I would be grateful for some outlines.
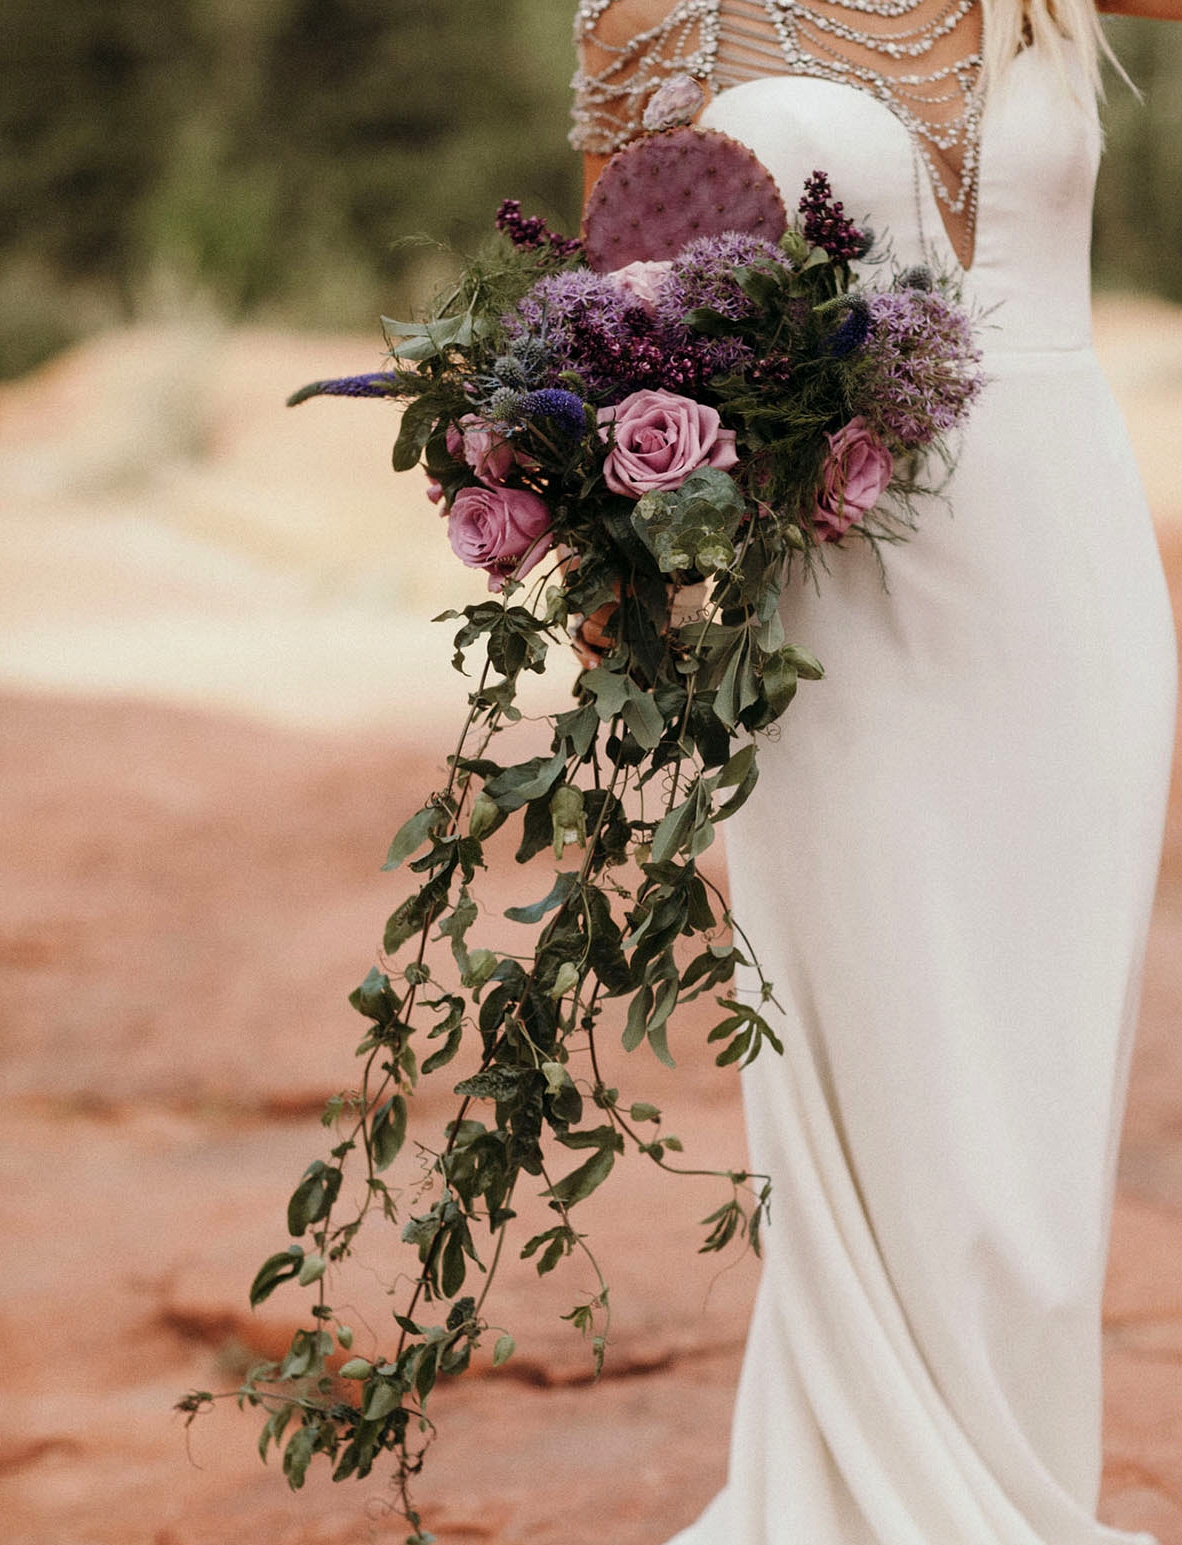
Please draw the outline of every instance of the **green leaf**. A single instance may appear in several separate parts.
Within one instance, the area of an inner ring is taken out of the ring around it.
[[[453,1297],[463,1285],[466,1273],[462,1237],[458,1229],[453,1229],[449,1234],[442,1254],[441,1286],[445,1297]]]
[[[448,1032],[443,1046],[435,1051],[424,1060],[421,1070],[422,1076],[427,1076],[451,1061],[459,1050],[463,1034],[462,1025],[453,1025]]]
[[[381,1421],[399,1406],[401,1398],[398,1389],[387,1380],[378,1380],[370,1387],[363,1409],[363,1416],[366,1421]]]
[[[310,1422],[298,1428],[289,1441],[284,1453],[283,1471],[291,1490],[299,1490],[303,1485],[307,1469],[313,1455],[319,1431],[318,1423]]]
[[[807,650],[795,645],[786,645],[781,652],[795,668],[798,675],[807,680],[818,680],[824,677],[824,669],[819,660]]]
[[[629,681],[623,674],[612,671],[601,665],[582,675],[580,685],[594,695],[596,712],[601,720],[608,721],[621,712],[628,697]]]
[[[549,991],[549,996],[559,1000],[578,986],[580,975],[577,965],[572,961],[566,961],[560,967],[556,974],[554,982]]]
[[[268,1258],[255,1276],[249,1292],[250,1306],[254,1308],[267,1299],[277,1286],[298,1276],[303,1264],[305,1253],[301,1246],[293,1244],[287,1249]]]
[[[527,924],[536,924],[548,912],[564,904],[577,887],[578,875],[577,871],[562,871],[556,877],[554,885],[548,894],[538,902],[526,906],[507,908],[504,914],[509,920]]]
[[[665,731],[665,720],[651,693],[644,691],[629,679],[627,683],[627,699],[623,707],[622,714],[625,725],[642,748],[650,751],[658,745]]]
[[[339,1192],[343,1176],[340,1168],[330,1167],[317,1159],[308,1169],[289,1201],[287,1219],[290,1234],[299,1237],[311,1225],[322,1220],[329,1214]]]
[[[361,985],[350,994],[348,1001],[359,1013],[381,1025],[389,1025],[396,1019],[401,1003],[393,991],[388,976],[373,967]]]
[[[428,396],[409,402],[403,412],[399,432],[392,455],[393,468],[395,472],[408,471],[415,467],[434,427],[437,411],[435,403]]]
[[[516,1349],[515,1339],[508,1333],[503,1333],[495,1343],[492,1362],[494,1368],[500,1367],[511,1358]]]
[[[652,987],[645,985],[635,995],[630,1005],[622,1041],[625,1050],[629,1052],[634,1051],[644,1039],[647,1021],[652,1009],[655,996]]]
[[[699,785],[696,781],[691,787],[688,797],[664,817],[655,830],[652,841],[651,857],[653,863],[662,863],[673,858],[688,842],[699,815],[698,792]]]
[[[591,1194],[607,1177],[614,1165],[615,1153],[611,1147],[604,1147],[596,1150],[588,1160],[542,1193],[565,1207],[571,1207]]]
[[[637,1102],[630,1107],[630,1118],[636,1122],[659,1122],[662,1114],[658,1108],[650,1104],[642,1102]]]
[[[404,1144],[407,1125],[407,1110],[405,1098],[396,1094],[386,1100],[373,1120],[370,1136],[370,1150],[375,1171],[380,1172],[392,1164]]]
[[[517,766],[508,768],[485,783],[484,791],[503,811],[511,812],[548,793],[563,774],[567,760],[565,751],[561,749],[549,758],[537,757]]]
[[[418,812],[403,824],[391,842],[386,860],[382,867],[384,871],[391,871],[396,869],[447,821],[447,814],[439,805],[431,804]]]
[[[523,1247],[520,1253],[522,1259],[529,1259],[545,1247],[536,1268],[539,1275],[545,1275],[554,1268],[564,1255],[569,1255],[573,1250],[578,1237],[566,1224],[560,1224],[532,1238]]]

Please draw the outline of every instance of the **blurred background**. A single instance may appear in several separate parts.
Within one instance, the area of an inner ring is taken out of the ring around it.
[[[143,0],[4,0],[0,25],[0,376],[15,377],[98,327],[169,314],[199,299],[227,319],[263,318],[299,327],[362,329],[418,299],[438,256],[403,241],[418,234],[461,249],[481,236],[505,189],[568,229],[577,226],[577,177],[565,140],[571,7],[554,0],[177,0],[163,6]],[[1103,288],[1141,289],[1182,301],[1182,38],[1172,26],[1115,19],[1109,28],[1114,47],[1146,99],[1144,107],[1110,74],[1107,153],[1097,201],[1096,272]]]
[[[253,1358],[280,1350],[298,1319],[295,1294],[248,1313],[245,1290],[261,1259],[287,1243],[282,1210],[295,1179],[320,1149],[323,1101],[351,1078],[357,1023],[344,999],[368,969],[400,879],[378,871],[390,835],[438,781],[466,691],[434,613],[483,594],[482,579],[456,566],[418,475],[391,476],[394,411],[387,403],[316,401],[290,412],[283,399],[304,381],[381,366],[380,316],[419,307],[508,195],[567,231],[578,225],[578,165],[567,144],[571,0],[0,0],[0,872],[0,1030],[4,1075],[0,1194],[7,1253],[5,1400],[0,1408],[0,1505],[12,1545],[206,1545],[245,1538],[295,1545],[401,1538],[380,1482],[334,1489],[317,1476],[299,1498],[257,1460],[254,1419],[222,1410],[186,1436],[169,1409],[187,1387],[228,1388]],[[501,1299],[522,1351],[505,1370],[439,1393],[447,1433],[423,1489],[440,1540],[651,1545],[694,1514],[716,1487],[754,1274],[749,1261],[720,1276],[696,1256],[693,1222],[718,1202],[707,1187],[673,1197],[644,1165],[605,1231],[618,1317],[607,1377],[589,1392],[586,1349],[555,1317],[586,1285],[568,1276],[539,1311],[529,1264],[509,1266]],[[1105,1517],[1182,1545],[1182,800],[1175,790],[1122,1161],[1107,1309],[1108,1422]],[[1176,603],[1182,591],[1182,26],[1113,21],[1109,35],[1145,100],[1110,75],[1096,229],[1097,343],[1135,439]],[[675,1079],[645,1064],[620,1070],[628,1095],[660,1103],[701,1164],[742,1162],[738,1090],[698,1048],[689,1014]],[[349,1292],[360,1353],[380,1341],[394,1265],[376,1253]],[[554,706],[574,663],[558,662],[531,701]],[[493,872],[484,889],[491,915],[508,902],[512,878]]]

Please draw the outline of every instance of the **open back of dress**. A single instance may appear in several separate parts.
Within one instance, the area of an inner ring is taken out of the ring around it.
[[[1100,133],[1087,89],[1072,91],[1036,47],[1022,52],[972,128],[961,118],[961,189],[977,187],[966,295],[983,309],[987,386],[965,433],[955,474],[909,541],[886,552],[886,584],[866,544],[844,544],[818,588],[794,582],[782,601],[787,636],[818,654],[827,677],[802,694],[761,756],[762,781],[727,830],[733,904],[785,1008],[782,1059],[766,1053],[743,1075],[753,1167],[774,1177],[764,1272],[738,1396],[727,1487],[680,1545],[1103,1545],[1134,1540],[1095,1521],[1101,1466],[1101,1303],[1120,1127],[1172,754],[1176,662],[1172,618],[1151,524],[1124,428],[1091,349],[1087,247]],[[813,168],[825,169],[850,215],[887,235],[900,261],[958,262],[922,137],[900,108],[902,65],[888,92],[852,75],[856,53],[831,23],[909,27],[937,13],[890,0],[808,0],[679,0],[644,37],[628,34],[629,0],[587,0],[578,20],[584,48],[575,139],[587,149],[608,149],[668,72],[689,68],[712,86],[703,122],[749,144],[774,174],[791,209]],[[957,90],[973,95],[976,12],[946,9]],[[791,63],[780,34],[797,38],[804,57]]]

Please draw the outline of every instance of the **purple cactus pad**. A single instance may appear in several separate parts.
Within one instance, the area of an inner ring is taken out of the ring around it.
[[[584,218],[584,248],[590,268],[604,274],[638,260],[655,261],[672,258],[696,238],[740,231],[776,243],[787,228],[787,212],[772,176],[749,149],[719,131],[682,127],[636,140],[612,157],[591,192]]]

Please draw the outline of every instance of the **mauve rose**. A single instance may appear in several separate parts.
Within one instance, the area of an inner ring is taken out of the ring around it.
[[[467,487],[455,495],[448,518],[448,534],[452,548],[466,566],[484,569],[489,575],[489,590],[500,591],[510,574],[520,578],[531,570],[552,544],[550,512],[541,498],[526,490],[497,487]]]
[[[814,533],[820,541],[832,541],[840,538],[875,505],[887,487],[893,474],[893,459],[889,450],[867,427],[863,417],[856,417],[835,433],[827,436],[830,448],[823,471],[822,482],[813,516]]]
[[[661,287],[672,266],[672,260],[636,260],[621,268],[610,272],[606,276],[619,291],[631,295],[651,315],[655,314],[657,297]]]
[[[605,480],[613,492],[637,499],[650,491],[676,490],[690,473],[705,466],[729,471],[738,461],[734,432],[721,428],[720,416],[714,408],[668,391],[646,389],[631,394],[618,405],[601,408],[598,414],[600,438],[610,444],[613,425],[615,437],[604,467]]]
[[[449,451],[468,464],[480,480],[490,485],[502,485],[514,465],[520,459],[513,445],[496,426],[475,414],[467,414],[460,420],[458,433],[460,442],[458,452],[452,450],[451,426],[449,426],[448,443]]]

